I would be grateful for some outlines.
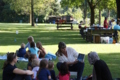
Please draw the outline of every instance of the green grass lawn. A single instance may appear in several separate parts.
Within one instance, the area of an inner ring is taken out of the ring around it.
[[[67,30],[71,28],[59,29],[61,30],[56,30],[56,25],[52,24],[40,24],[36,27],[31,27],[30,24],[21,24],[13,23],[15,24],[9,23],[0,23],[0,55],[6,54],[8,52],[14,52],[21,47],[20,46],[20,45],[22,42],[27,43],[27,37],[29,36],[33,36],[35,40],[35,42],[40,41],[42,42],[43,46],[46,50],[48,52],[50,52],[54,54],[57,50],[58,48],[58,44],[60,41],[64,41],[67,45],[68,46],[72,47],[78,52],[86,54],[85,61],[85,66],[83,76],[87,76],[91,74],[92,72],[92,66],[88,64],[87,56],[88,52],[93,51],[95,51],[99,53],[100,58],[106,62],[110,69],[112,74],[113,78],[116,78],[120,76],[120,53],[119,55],[120,49],[119,50],[120,46],[119,44],[98,44],[88,43],[84,40],[83,40],[79,34],[79,29],[78,31],[77,25],[74,25],[74,30]],[[19,62],[18,64],[17,62],[17,67],[21,68],[22,69],[26,68],[27,63],[25,62]],[[1,80],[2,76],[2,68],[4,61],[1,60],[0,63],[0,80]],[[55,68],[56,74],[58,74],[58,73],[55,65]],[[20,31],[19,32],[19,34],[16,34],[16,30]],[[54,63],[56,66],[56,64],[58,60],[55,60]],[[17,40],[16,42],[14,41],[15,39]]]

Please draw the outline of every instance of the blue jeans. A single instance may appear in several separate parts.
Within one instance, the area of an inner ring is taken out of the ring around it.
[[[31,76],[27,75],[16,75],[14,79],[12,80],[32,80]]]
[[[77,80],[81,80],[79,79],[83,76],[82,75],[84,68],[84,63],[79,62],[73,65],[67,67],[69,67],[69,71],[76,71],[77,73]],[[58,62],[57,65],[57,69],[60,70],[60,67],[62,63],[60,62]]]

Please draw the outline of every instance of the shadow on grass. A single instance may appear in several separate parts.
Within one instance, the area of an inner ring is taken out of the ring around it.
[[[1,46],[8,45],[20,45],[22,42],[27,43],[27,37],[31,35],[32,36],[34,37],[35,41],[35,42],[40,41],[41,41],[43,45],[51,45],[58,44],[58,42],[63,41],[67,43],[65,44],[86,44],[86,41],[81,38],[79,32],[77,31],[42,31],[42,32],[38,30],[30,30],[32,31],[23,32],[18,34],[18,35],[15,33],[10,33],[2,32],[0,33],[1,35],[0,34],[1,39],[0,40],[0,44]],[[15,42],[14,40],[16,39],[17,41]]]

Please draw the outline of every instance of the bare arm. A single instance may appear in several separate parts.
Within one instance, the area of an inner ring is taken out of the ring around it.
[[[29,70],[23,70],[16,68],[13,70],[13,73],[17,74],[26,75],[33,75],[33,72]]]
[[[51,76],[48,76],[48,79],[51,80]]]

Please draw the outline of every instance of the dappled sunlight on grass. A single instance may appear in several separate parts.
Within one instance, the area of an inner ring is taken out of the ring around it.
[[[99,55],[101,59],[105,61],[108,65],[111,71],[112,75],[114,78],[119,77],[120,71],[120,51],[120,44],[98,44],[88,43],[84,40],[82,38],[79,33],[78,26],[76,25],[74,25],[74,30],[68,30],[69,28],[64,29],[56,30],[56,25],[54,24],[37,24],[39,25],[35,27],[31,27],[30,24],[26,24],[8,23],[0,23],[0,55],[6,54],[8,52],[14,52],[20,48],[20,44],[24,42],[25,43],[29,42],[27,40],[28,36],[33,36],[35,40],[35,42],[41,41],[43,45],[47,52],[51,52],[51,53],[55,54],[58,49],[58,44],[60,41],[64,41],[67,45],[69,47],[70,47],[74,48],[77,52],[86,54],[85,59],[85,67],[84,71],[83,76],[87,76],[91,74],[92,74],[92,67],[88,62],[87,58],[87,54],[91,51],[96,51]],[[27,63],[26,63],[21,62],[17,63],[17,66],[22,69],[26,68]],[[1,80],[2,70],[2,66],[0,66],[0,80]],[[54,64],[56,65],[57,64],[58,60],[56,59],[54,62]],[[56,74],[58,74],[58,70],[57,70],[56,66],[55,67]],[[16,30],[20,31],[19,32],[19,34],[16,34]],[[5,61],[0,61],[0,64],[3,65],[3,62]],[[15,40],[16,38],[16,42]]]

